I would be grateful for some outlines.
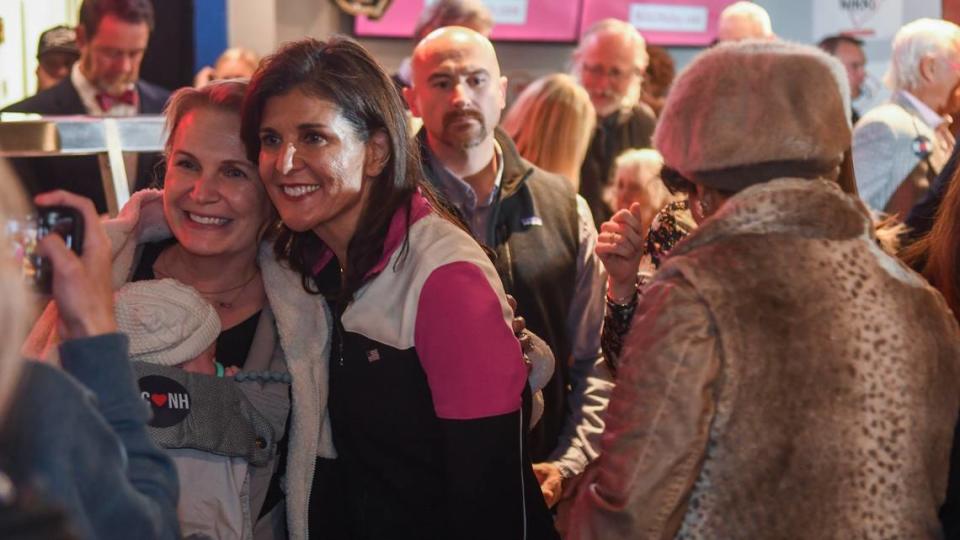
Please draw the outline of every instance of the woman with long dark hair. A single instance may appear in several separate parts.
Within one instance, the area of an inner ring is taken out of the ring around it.
[[[305,293],[323,295],[333,318],[325,348],[317,351],[317,363],[329,363],[329,410],[338,457],[334,468],[342,482],[334,487],[342,505],[342,533],[352,538],[547,538],[556,537],[524,447],[525,420],[521,411],[527,376],[519,344],[511,329],[512,313],[493,265],[471,235],[436,204],[425,185],[415,149],[408,140],[404,109],[390,80],[368,52],[351,40],[336,38],[326,43],[309,39],[287,45],[266,60],[254,76],[243,106],[242,136],[250,158],[258,161],[261,179],[284,224],[275,243],[277,257],[301,274]]]

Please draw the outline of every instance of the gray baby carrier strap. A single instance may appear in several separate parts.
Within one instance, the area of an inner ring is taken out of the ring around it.
[[[232,377],[220,377],[186,372],[178,368],[137,362],[131,362],[143,396],[153,414],[148,430],[153,440],[164,448],[190,448],[229,457],[242,457],[254,466],[264,466],[276,455],[276,445],[283,435],[290,406],[289,383],[246,378],[242,383]],[[277,343],[274,320],[269,308],[263,308],[256,333],[242,373],[260,372],[286,373],[286,365]]]
[[[178,368],[133,362],[134,371],[140,385],[141,394],[151,407],[153,416],[148,429],[152,439],[163,448],[190,448],[230,457],[242,457],[255,466],[262,466],[272,458],[282,427],[275,429],[268,417],[259,412],[248,395],[241,387],[258,383],[239,383],[231,379],[186,372]]]

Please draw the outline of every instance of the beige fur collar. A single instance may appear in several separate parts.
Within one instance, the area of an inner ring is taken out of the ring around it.
[[[821,179],[815,180],[792,178],[783,178],[751,186],[736,194],[725,202],[717,212],[692,234],[675,246],[669,255],[679,256],[696,248],[733,235],[756,234],[789,233],[816,238],[835,240],[862,236],[874,240],[873,226],[868,211],[861,201],[844,193],[836,183]]]

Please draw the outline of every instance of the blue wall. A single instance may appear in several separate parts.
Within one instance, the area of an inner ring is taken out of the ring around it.
[[[195,16],[194,20],[195,50],[195,72],[204,66],[212,66],[216,59],[227,47],[228,40],[227,35],[227,0],[194,0],[194,8]]]

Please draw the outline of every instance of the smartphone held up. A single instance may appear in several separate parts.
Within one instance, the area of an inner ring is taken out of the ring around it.
[[[8,237],[12,239],[15,259],[21,263],[24,280],[42,294],[49,294],[52,286],[52,269],[51,262],[37,253],[37,245],[42,238],[51,233],[59,234],[63,239],[67,247],[79,255],[81,254],[84,234],[84,224],[82,214],[72,207],[62,206],[37,207],[32,214],[25,219],[7,220],[6,229]]]

